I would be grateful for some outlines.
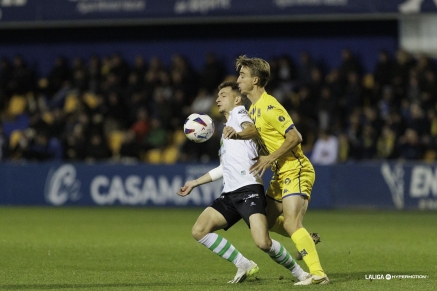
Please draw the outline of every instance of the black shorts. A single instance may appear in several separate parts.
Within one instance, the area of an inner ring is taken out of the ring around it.
[[[257,184],[245,186],[231,192],[224,193],[218,198],[214,200],[210,206],[223,215],[228,224],[225,230],[230,228],[242,218],[243,218],[250,229],[249,217],[253,214],[259,213],[265,215],[266,215],[266,199],[263,185]]]

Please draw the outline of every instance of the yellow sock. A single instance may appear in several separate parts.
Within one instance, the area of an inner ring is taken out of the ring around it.
[[[299,228],[291,237],[299,253],[302,255],[303,259],[308,267],[311,274],[320,276],[324,276],[325,274],[321,266],[317,251],[314,242],[308,232],[305,228]]]
[[[285,230],[283,226],[284,222],[284,218],[281,214],[276,220],[275,224],[271,227],[269,231],[272,232],[279,234],[285,237],[290,237],[288,233]]]

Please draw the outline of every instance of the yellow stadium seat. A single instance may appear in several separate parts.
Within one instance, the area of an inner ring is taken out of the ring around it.
[[[175,146],[179,146],[183,144],[186,139],[186,137],[183,130],[176,130],[173,135],[173,145]]]
[[[98,99],[97,96],[91,93],[85,93],[83,96],[83,100],[89,107],[93,109],[97,107],[98,103]]]
[[[160,149],[153,149],[148,151],[147,150],[146,157],[146,162],[152,164],[159,164],[162,162],[161,155],[162,157],[162,153]]]
[[[27,104],[26,100],[24,96],[16,95],[14,95],[9,102],[8,110],[7,110],[9,115],[14,116],[16,116],[23,113],[25,111]]]
[[[76,110],[79,104],[77,96],[74,94],[70,94],[65,98],[64,110],[66,113],[70,113]]]
[[[170,146],[163,151],[162,156],[162,163],[167,164],[172,164],[176,163],[178,159],[179,153],[178,147],[174,146]]]
[[[11,149],[16,147],[18,144],[20,140],[23,136],[23,132],[20,130],[13,130],[10,136],[9,141],[9,146]]]
[[[108,138],[108,143],[113,155],[118,155],[120,151],[123,140],[124,132],[122,131],[113,131],[109,133]]]

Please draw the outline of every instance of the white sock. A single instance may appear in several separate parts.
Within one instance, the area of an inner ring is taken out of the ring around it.
[[[231,262],[239,268],[248,266],[250,264],[249,260],[242,255],[234,246],[221,236],[215,233],[208,233],[207,235],[198,241],[198,242],[202,244],[215,253],[221,257]]]

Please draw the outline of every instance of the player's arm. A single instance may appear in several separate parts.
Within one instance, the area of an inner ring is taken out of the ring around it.
[[[285,139],[282,145],[274,152],[270,154],[271,158],[274,161],[290,153],[291,149],[292,150],[302,142],[302,136],[295,126],[293,126],[285,135]]]
[[[245,140],[254,139],[258,136],[258,132],[254,124],[251,122],[246,121],[246,122],[241,123],[242,131],[238,132],[232,127],[228,126],[224,127],[223,132],[223,138],[228,139]]]
[[[253,173],[255,175],[260,174],[261,177],[267,168],[269,168],[273,162],[282,157],[289,154],[292,149],[293,149],[302,142],[302,137],[299,131],[293,126],[290,130],[287,131],[285,135],[285,139],[283,143],[277,150],[266,156],[259,156],[257,161],[250,169],[250,173]]]
[[[202,176],[194,180],[187,181],[184,186],[180,188],[180,190],[176,193],[180,196],[185,196],[189,194],[194,188],[200,185],[208,183],[219,179],[223,177],[223,171],[221,163],[220,166],[217,167],[209,171],[209,172]]]

